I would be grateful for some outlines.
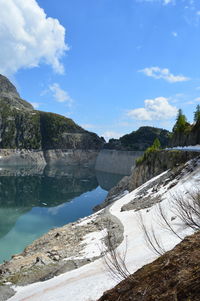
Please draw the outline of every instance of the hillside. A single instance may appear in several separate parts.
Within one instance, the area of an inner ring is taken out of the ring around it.
[[[66,295],[69,300],[79,301],[98,300],[104,292],[112,288],[120,282],[121,277],[115,269],[115,279],[110,274],[110,270],[103,260],[96,257],[103,256],[108,259],[110,253],[103,252],[108,246],[107,236],[110,232],[113,245],[117,242],[116,254],[126,254],[125,263],[129,272],[125,271],[127,276],[138,271],[133,278],[134,288],[132,283],[124,282],[117,287],[117,291],[113,290],[105,294],[102,300],[142,300],[154,301],[159,300],[174,300],[170,293],[176,292],[178,301],[198,300],[195,295],[199,293],[198,287],[199,271],[199,235],[187,239],[181,245],[176,247],[172,253],[168,252],[177,245],[187,236],[193,234],[194,230],[187,226],[184,219],[180,218],[179,211],[175,205],[176,195],[188,202],[194,194],[194,188],[199,186],[200,160],[196,152],[197,157],[185,163],[175,167],[153,178],[141,186],[129,193],[127,192],[107,209],[71,224],[63,228],[54,229],[39,239],[31,246],[27,247],[23,253],[14,255],[10,262],[6,262],[0,266],[1,272],[1,292],[7,290],[5,297],[15,295],[9,301],[19,301],[32,299],[34,301],[41,299],[55,301],[63,301]],[[141,226],[141,220],[149,233],[154,235],[160,244],[162,253],[167,252],[164,256],[153,262],[158,256],[147,242],[144,230]],[[172,231],[160,220],[159,207],[164,212]],[[71,231],[80,233],[82,237],[75,235],[72,248],[72,241],[68,239]],[[127,295],[135,289],[136,293],[140,294],[138,299],[132,299],[132,295]],[[110,223],[111,216],[119,226]],[[51,244],[54,239],[56,245],[54,249]],[[16,285],[10,287],[9,282]],[[164,298],[156,299],[157,295]],[[143,266],[152,262],[150,266]],[[84,259],[84,266],[81,266]],[[149,295],[149,299],[144,298]],[[193,289],[195,293],[191,294]]]
[[[147,148],[151,146],[156,138],[158,138],[160,142],[162,147],[166,147],[168,145],[170,137],[170,132],[166,130],[148,126],[142,126],[144,127],[140,127],[137,131],[133,131],[132,133],[125,135],[118,139],[110,139],[108,143],[106,144],[105,144],[104,148],[108,149],[127,150],[136,150],[143,151]]]
[[[173,250],[168,252],[152,263],[145,266],[140,269],[135,273],[120,283],[113,289],[104,293],[104,295],[97,301],[114,301],[118,300],[123,301],[166,301],[190,301],[188,300],[196,301],[200,301],[200,267],[199,263],[200,259],[200,231],[195,234],[186,238],[177,246]]]
[[[103,141],[95,134],[85,130],[76,124],[73,120],[57,114],[34,110],[31,104],[20,98],[20,96],[13,84],[4,76],[0,75],[0,148],[5,149],[32,149],[36,150],[59,149],[82,149],[86,150],[90,149],[95,150],[101,149],[103,145]]]

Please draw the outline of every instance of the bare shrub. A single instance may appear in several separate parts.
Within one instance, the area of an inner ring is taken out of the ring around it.
[[[186,192],[186,196],[185,196],[179,194],[174,196],[173,205],[176,214],[180,219],[185,226],[191,228],[196,231],[196,230],[200,230],[200,189],[196,189],[191,192],[187,191]]]
[[[141,212],[138,212],[139,219],[139,223],[142,231],[143,231],[146,243],[150,250],[157,255],[162,255],[166,252],[165,251],[163,247],[162,244],[159,240],[155,233],[155,231],[152,225],[150,231],[147,228],[147,227],[144,222]]]
[[[115,280],[121,281],[121,280],[125,279],[131,275],[126,265],[127,245],[127,239],[125,249],[122,255],[118,252],[116,247],[115,238],[112,234],[111,230],[109,228],[109,224],[107,227],[107,236],[105,242],[107,247],[106,251],[103,252],[103,257],[105,265],[112,278]]]
[[[185,195],[178,193],[171,196],[173,200],[171,204],[171,208],[170,212],[174,214],[176,219],[178,217],[183,228],[191,228],[195,231],[200,230],[200,190],[197,189],[192,191],[186,191]],[[155,230],[152,225],[149,232],[144,222],[141,212],[139,212],[139,220],[142,230],[144,234],[147,245],[155,254],[160,255],[164,255],[165,251],[161,241],[157,237]],[[163,228],[169,231],[181,240],[184,238],[180,236],[174,228],[171,222],[161,204],[160,202],[157,207],[158,208],[157,213],[157,217],[158,219],[157,224]]]
[[[186,195],[177,194],[171,196],[173,199],[171,206],[170,212],[177,218],[178,217],[180,221],[182,226],[191,228],[194,230],[200,230],[200,189],[192,192],[186,191]],[[115,249],[116,244],[114,240],[116,238],[112,235],[112,231],[110,229],[111,225],[107,225],[107,229],[106,246],[107,246],[106,251],[103,251],[103,256],[105,264],[111,276],[116,280],[122,280],[128,277],[130,281],[133,280],[132,276],[128,269],[126,264],[127,244],[127,239],[125,249],[123,255],[119,254],[116,248]],[[140,211],[138,213],[140,226],[144,234],[145,240],[148,247],[152,251],[157,255],[163,255],[166,251],[152,224],[149,230],[146,226],[142,215]],[[177,232],[171,223],[172,219],[168,217],[166,210],[162,206],[160,202],[157,207],[157,225],[169,231],[181,240],[183,239]]]

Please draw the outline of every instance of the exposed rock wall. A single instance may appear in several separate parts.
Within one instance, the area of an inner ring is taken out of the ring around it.
[[[132,191],[154,177],[169,169],[173,169],[189,160],[198,156],[197,152],[178,151],[172,150],[174,151],[166,151],[157,151],[149,153],[148,157],[141,163],[135,167],[129,177],[124,177],[118,184],[118,185],[112,188],[103,204],[101,204],[101,208],[104,207],[109,204],[115,199],[119,197],[125,191]],[[97,210],[100,209],[98,206]]]
[[[200,121],[193,125],[189,125],[186,129],[185,131],[181,132],[179,131],[174,133],[171,139],[169,144],[171,147],[180,146],[187,146],[200,144]]]
[[[45,160],[43,151],[30,150],[24,149],[18,150],[20,149],[0,149],[0,166],[14,166],[33,165],[46,165],[46,161]]]
[[[107,150],[103,149],[105,150],[101,150],[97,158],[95,169],[101,171],[125,175],[130,175],[132,167],[135,166],[135,160],[143,154],[143,152],[141,151],[123,151],[111,150]]]
[[[96,159],[99,151],[92,150],[72,149],[64,150],[60,149],[50,150],[44,150],[37,151],[39,150],[16,149],[0,149],[0,166],[17,166],[42,165],[51,164],[64,165],[62,164],[69,165],[80,165],[95,166]]]
[[[0,75],[0,149],[7,149],[46,150],[52,149],[50,150],[60,149],[64,150],[68,149],[79,150],[79,149],[86,150],[99,150],[103,147],[104,141],[94,133],[88,132],[74,122],[73,120],[57,114],[39,111],[34,110],[31,104],[30,104],[21,98],[16,89],[6,77]]]
[[[95,166],[96,160],[97,157],[99,152],[94,150],[71,149],[66,150],[58,149],[54,149],[56,150],[48,150],[44,151],[44,156],[47,164],[60,164],[60,165],[64,164],[71,165],[75,165],[79,164],[80,165]]]

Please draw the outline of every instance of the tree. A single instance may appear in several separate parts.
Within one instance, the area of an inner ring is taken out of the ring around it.
[[[187,125],[187,120],[185,115],[183,114],[181,109],[179,109],[178,112],[177,119],[176,117],[176,122],[173,128],[173,132],[183,132],[185,129]]]
[[[196,110],[194,113],[194,121],[196,122],[200,121],[200,105],[197,105]]]
[[[160,149],[161,145],[161,144],[158,138],[156,138],[153,143],[152,148],[153,150],[157,150]]]

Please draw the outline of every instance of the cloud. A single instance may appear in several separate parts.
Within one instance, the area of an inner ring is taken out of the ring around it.
[[[169,102],[168,98],[162,97],[158,97],[154,99],[148,99],[144,101],[144,107],[128,111],[127,114],[130,118],[137,120],[147,121],[158,120],[165,120],[170,119],[176,116],[177,112],[178,111],[176,107],[171,105]]]
[[[51,85],[50,84],[49,89],[53,94],[54,99],[59,102],[64,103],[64,102],[68,103],[69,106],[71,106],[73,102],[73,99],[69,96],[68,92],[62,89],[58,83],[55,83]]]
[[[31,102],[31,106],[32,105],[34,109],[38,109],[40,107],[40,103],[35,102]]]
[[[139,71],[150,77],[152,77],[156,79],[163,79],[168,82],[173,83],[187,81],[189,80],[189,78],[182,75],[173,75],[170,71],[170,70],[166,68],[162,69],[159,67],[148,67],[150,68],[145,68]]]
[[[81,127],[85,129],[91,129],[96,128],[96,126],[92,124],[81,124]]]
[[[64,68],[60,61],[61,58],[65,52],[69,49],[65,42],[65,28],[61,25],[57,19],[47,17],[43,9],[39,7],[38,3],[34,0],[0,0],[0,41],[1,45],[0,50],[0,72],[6,75],[12,75],[22,68],[31,68],[36,67],[43,63],[51,65],[57,73],[64,73]]]
[[[172,34],[174,37],[178,37],[178,33],[176,32],[172,32]]]
[[[107,141],[112,138],[117,139],[122,136],[122,134],[118,132],[112,131],[107,131],[102,134],[100,135],[104,137],[106,141]]]
[[[137,0],[140,2],[153,2],[151,3],[155,2],[159,2],[163,4],[164,5],[173,4],[177,1],[173,0]]]

